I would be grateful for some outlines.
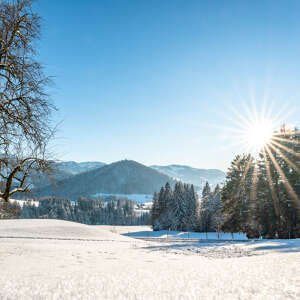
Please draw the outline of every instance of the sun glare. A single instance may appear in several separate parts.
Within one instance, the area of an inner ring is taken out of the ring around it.
[[[244,136],[243,138],[246,144],[246,147],[253,153],[257,153],[261,151],[265,146],[269,144],[271,140],[274,133],[274,126],[271,120],[265,119],[266,118],[259,120],[255,120],[254,122],[249,124],[245,129]]]
[[[250,106],[245,104],[243,108],[238,110],[232,107],[232,114],[227,116],[232,125],[224,129],[224,136],[232,146],[238,146],[241,152],[251,153],[253,157],[257,157],[260,152],[265,148],[269,146],[272,146],[276,138],[276,133],[280,131],[282,125],[285,124],[287,116],[290,113],[284,111],[284,107],[277,113],[272,112],[272,105],[264,105],[259,109],[253,104]]]

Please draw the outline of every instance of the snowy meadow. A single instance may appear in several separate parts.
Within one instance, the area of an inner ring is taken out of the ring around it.
[[[147,241],[126,236],[128,233],[136,236],[148,230],[145,226],[126,227],[108,226],[90,226],[71,222],[54,220],[0,220],[0,299],[7,299],[300,299],[300,275],[298,271],[300,256],[300,240],[278,240],[250,242],[246,241],[216,242],[158,241]]]
[[[104,0],[68,1],[0,0],[0,300],[133,299],[137,300],[192,299],[238,300],[245,299],[300,299],[300,146],[299,105],[300,1],[175,1]]]

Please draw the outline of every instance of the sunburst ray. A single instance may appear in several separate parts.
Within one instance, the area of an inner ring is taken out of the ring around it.
[[[300,201],[296,193],[290,184],[283,171],[279,165],[271,151],[267,145],[265,148],[274,166],[281,178],[285,187],[287,192],[294,202],[296,207],[300,210]]]
[[[270,144],[274,144],[275,146],[280,148],[285,151],[292,154],[296,157],[300,158],[300,153],[295,152],[293,149],[289,148],[288,147],[277,142],[273,140],[272,139]]]
[[[248,161],[244,171],[241,179],[237,190],[236,193],[236,195],[237,197],[240,192],[243,186],[243,184],[244,184],[250,168],[252,164],[253,160],[253,158],[251,155],[249,160],[250,161]]]
[[[270,189],[272,197],[272,200],[274,205],[275,213],[278,219],[280,216],[280,211],[279,200],[276,193],[273,183],[272,177],[270,169],[270,164],[266,154],[265,148],[263,148],[262,151],[266,168],[267,179]]]
[[[274,140],[287,143],[293,144],[300,145],[300,141],[290,140],[292,139],[283,138],[275,134],[274,136],[273,134],[272,140]]]
[[[295,171],[299,173],[300,173],[300,168],[294,163],[281,151],[273,145],[270,143],[268,146],[280,155],[285,162]]]

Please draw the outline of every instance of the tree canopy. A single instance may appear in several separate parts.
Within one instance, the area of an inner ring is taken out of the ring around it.
[[[0,197],[6,202],[15,193],[28,191],[32,182],[28,182],[29,174],[34,173],[45,172],[50,166],[47,157],[47,148],[49,141],[53,136],[54,129],[51,120],[52,113],[55,108],[52,104],[47,93],[51,80],[44,75],[42,66],[36,59],[36,42],[40,37],[40,16],[32,10],[32,0],[5,0],[0,2],[0,180]]]

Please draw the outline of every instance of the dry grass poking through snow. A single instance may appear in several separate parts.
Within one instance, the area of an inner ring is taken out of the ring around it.
[[[207,244],[163,244],[156,242],[147,242],[118,235],[116,227],[113,233],[108,227],[94,227],[70,222],[53,220],[10,220],[0,222],[0,294],[0,299],[198,299],[300,299],[300,241],[276,241],[253,243]]]

